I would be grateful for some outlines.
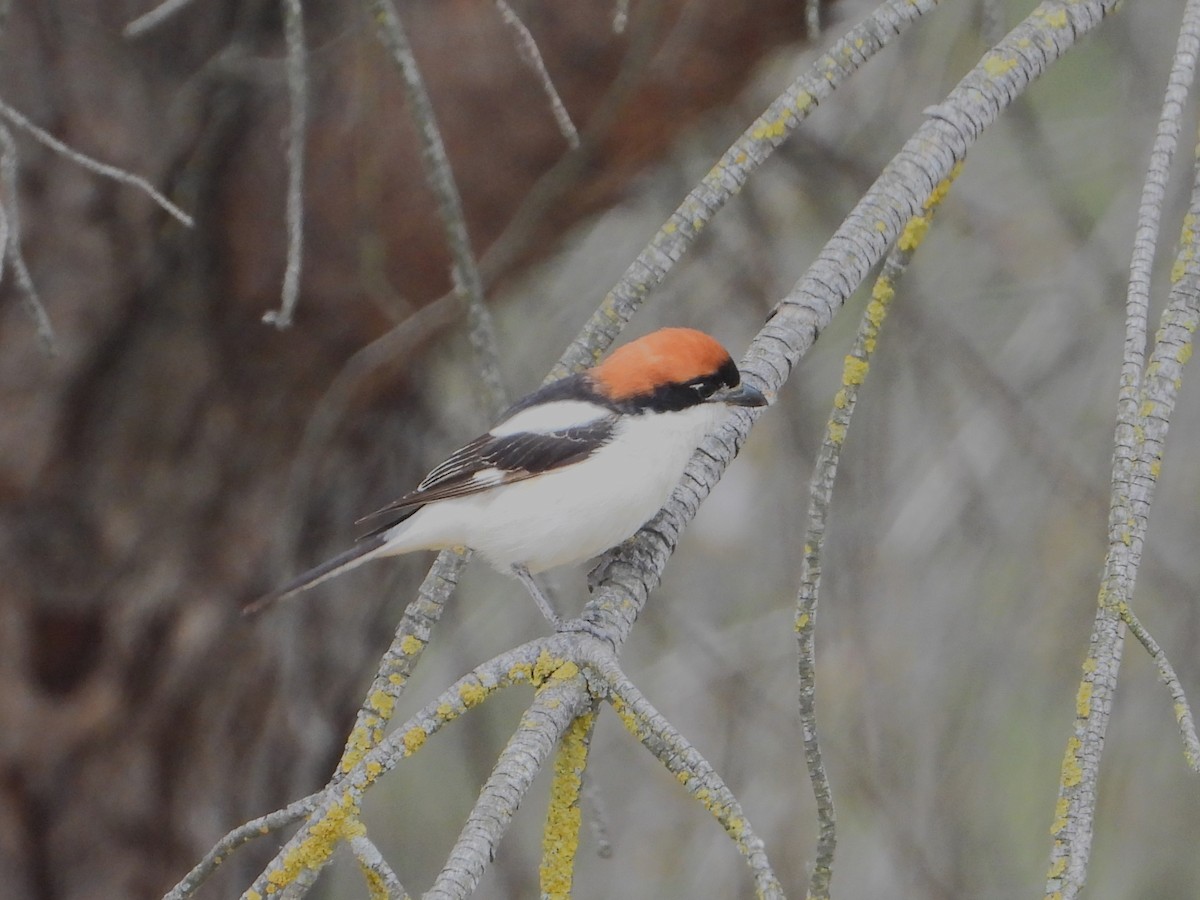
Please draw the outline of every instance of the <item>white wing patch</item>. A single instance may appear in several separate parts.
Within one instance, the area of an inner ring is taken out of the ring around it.
[[[471,476],[470,482],[473,487],[485,487],[497,485],[504,483],[507,476],[505,471],[494,467],[490,467],[478,471]]]
[[[519,433],[542,434],[585,426],[598,420],[612,415],[612,411],[595,403],[579,400],[560,400],[537,405],[520,411],[491,429],[492,436],[501,437]]]

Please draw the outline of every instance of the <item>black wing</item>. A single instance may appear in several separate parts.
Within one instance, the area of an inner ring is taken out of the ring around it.
[[[471,495],[499,486],[524,480],[546,472],[583,461],[612,439],[616,417],[604,417],[581,425],[551,432],[521,432],[499,436],[488,433],[477,438],[458,450],[428,473],[417,488],[390,504],[358,520],[357,525],[385,515],[387,519],[362,537],[368,537],[387,530],[414,513],[423,505],[440,500]]]

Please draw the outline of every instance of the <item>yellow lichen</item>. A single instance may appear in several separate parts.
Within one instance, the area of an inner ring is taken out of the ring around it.
[[[795,631],[802,631],[807,627],[810,620],[810,615],[806,612],[801,614],[796,618],[795,627]]]
[[[1045,18],[1048,25],[1054,28],[1066,28],[1069,21],[1065,10],[1055,10],[1047,11]]]
[[[365,833],[365,829],[358,817],[358,809],[353,797],[347,794],[327,810],[322,817],[309,825],[306,837],[295,847],[284,854],[281,867],[270,871],[267,876],[269,893],[273,893],[272,888],[278,889],[294,882],[303,870],[320,868],[329,857],[340,840]]]
[[[1048,871],[1048,879],[1057,879],[1065,872],[1068,860],[1066,856],[1061,856],[1052,863]]]
[[[578,665],[563,658],[554,656],[546,650],[542,650],[532,668],[530,679],[535,686],[539,687],[552,678],[559,680],[573,677],[579,672]]]
[[[351,732],[348,738],[340,766],[343,774],[348,773],[358,764],[366,753],[373,745],[369,731],[364,725],[357,725]]]
[[[408,634],[401,639],[400,646],[401,652],[408,656],[414,655],[422,650],[425,643],[414,635]]]
[[[466,709],[470,709],[482,702],[487,696],[489,692],[483,685],[477,682],[465,682],[459,686],[458,693]]]
[[[1069,802],[1066,797],[1061,797],[1056,801],[1055,817],[1050,830],[1051,835],[1056,835],[1067,825],[1068,821]]]
[[[1090,715],[1090,703],[1093,691],[1093,686],[1092,682],[1086,680],[1081,682],[1077,693],[1076,708],[1077,716],[1084,719]]]
[[[865,315],[873,330],[878,331],[887,315],[887,308],[894,297],[895,290],[891,280],[882,276],[876,280],[872,293],[872,299],[866,309]]]
[[[382,719],[386,722],[390,718],[394,710],[395,699],[382,689],[373,691],[368,700],[368,706],[375,711],[379,713]]]
[[[613,698],[612,705],[614,711],[618,716],[622,723],[631,734],[640,740],[643,733],[640,720],[628,706],[619,698]]]
[[[426,741],[428,736],[421,726],[415,726],[404,733],[403,739],[406,755],[411,755],[418,751]]]
[[[931,223],[929,217],[924,215],[917,215],[910,219],[903,230],[897,242],[899,249],[906,252],[912,252],[920,245],[927,233]]]
[[[1016,59],[1009,57],[1004,57],[997,54],[989,54],[984,61],[984,69],[990,76],[997,77],[1006,73],[1016,68],[1017,64]]]
[[[843,379],[843,384],[849,386],[859,386],[864,382],[869,369],[869,363],[866,361],[857,357],[848,355],[844,358]]]
[[[762,124],[753,130],[752,137],[756,140],[772,140],[780,138],[786,134],[787,128],[787,123],[783,119],[779,119],[772,122]]]
[[[551,796],[543,837],[543,854],[539,871],[542,897],[568,899],[571,893],[575,859],[577,855],[581,817],[579,805],[582,777],[587,761],[587,737],[590,732],[594,718],[593,714],[584,714],[574,720],[564,736],[555,761]]]
[[[1062,766],[1061,779],[1061,784],[1068,788],[1076,786],[1082,781],[1083,773],[1078,758],[1078,752],[1082,745],[1078,737],[1072,736],[1068,742]]]

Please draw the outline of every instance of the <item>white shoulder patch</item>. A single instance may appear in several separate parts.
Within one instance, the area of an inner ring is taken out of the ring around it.
[[[524,432],[535,433],[548,433],[586,425],[612,415],[612,411],[597,404],[581,400],[558,400],[524,409],[493,427],[490,433],[495,436],[502,437]]]

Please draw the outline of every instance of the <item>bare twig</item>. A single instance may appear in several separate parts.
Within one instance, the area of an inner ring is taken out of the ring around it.
[[[804,10],[806,26],[806,37],[810,40],[814,40],[820,36],[821,32],[821,10],[820,8],[822,0],[804,0]]]
[[[187,900],[199,887],[228,857],[231,852],[252,840],[287,826],[309,814],[316,806],[321,796],[318,792],[298,800],[281,809],[244,823],[226,834],[185,877],[165,896],[163,900]]]
[[[423,146],[422,159],[429,182],[439,200],[439,208],[452,258],[452,277],[456,290],[467,309],[470,341],[476,355],[485,391],[489,415],[497,415],[508,404],[500,369],[493,321],[485,303],[482,282],[471,248],[460,196],[438,127],[432,104],[401,18],[391,0],[370,0],[381,38],[402,73],[412,114],[421,136]]]
[[[163,0],[165,1],[128,23],[123,30],[123,35],[127,38],[135,38],[153,29],[190,4],[193,0]]]
[[[284,16],[284,31],[287,50],[286,65],[290,110],[287,137],[287,185],[286,208],[287,242],[286,262],[280,309],[264,314],[263,321],[280,329],[290,327],[298,300],[302,267],[304,211],[303,203],[305,146],[308,97],[308,79],[303,12],[300,0],[282,0]]]
[[[366,835],[357,835],[349,838],[348,843],[360,867],[367,882],[370,897],[391,900],[409,900],[409,896],[396,874],[375,845]]]
[[[666,719],[641,693],[620,668],[615,654],[597,642],[589,642],[584,649],[590,669],[603,680],[603,688],[626,729],[635,737],[676,777],[689,793],[720,823],[745,859],[754,879],[757,896],[761,898],[783,898],[783,892],[768,860],[763,842],[754,831],[735,796],[709,763]]]
[[[614,34],[623,34],[628,24],[630,0],[615,0],[612,28]]]
[[[1121,603],[1119,609],[1123,621],[1153,659],[1159,672],[1160,680],[1167,686],[1174,703],[1174,712],[1184,746],[1184,753],[1188,766],[1195,772],[1200,773],[1200,739],[1197,734],[1193,716],[1182,685],[1167,656],[1160,646],[1141,623],[1127,603]]]
[[[4,232],[5,240],[0,250],[11,265],[24,308],[34,322],[38,337],[47,353],[53,354],[55,347],[55,334],[47,312],[40,299],[21,250],[22,231],[19,210],[18,158],[15,142],[8,128],[0,123],[0,176],[6,196],[4,207]]]
[[[560,131],[572,149],[578,148],[580,144],[579,134],[555,87],[545,66],[544,61],[532,34],[506,0],[493,0],[504,22],[512,29],[520,56],[537,75],[549,102],[555,119]]]
[[[90,171],[136,188],[144,192],[165,211],[186,227],[193,227],[194,219],[169,200],[145,179],[119,168],[98,161],[67,145],[36,125],[15,109],[0,100],[0,116],[27,133],[44,145]]]

